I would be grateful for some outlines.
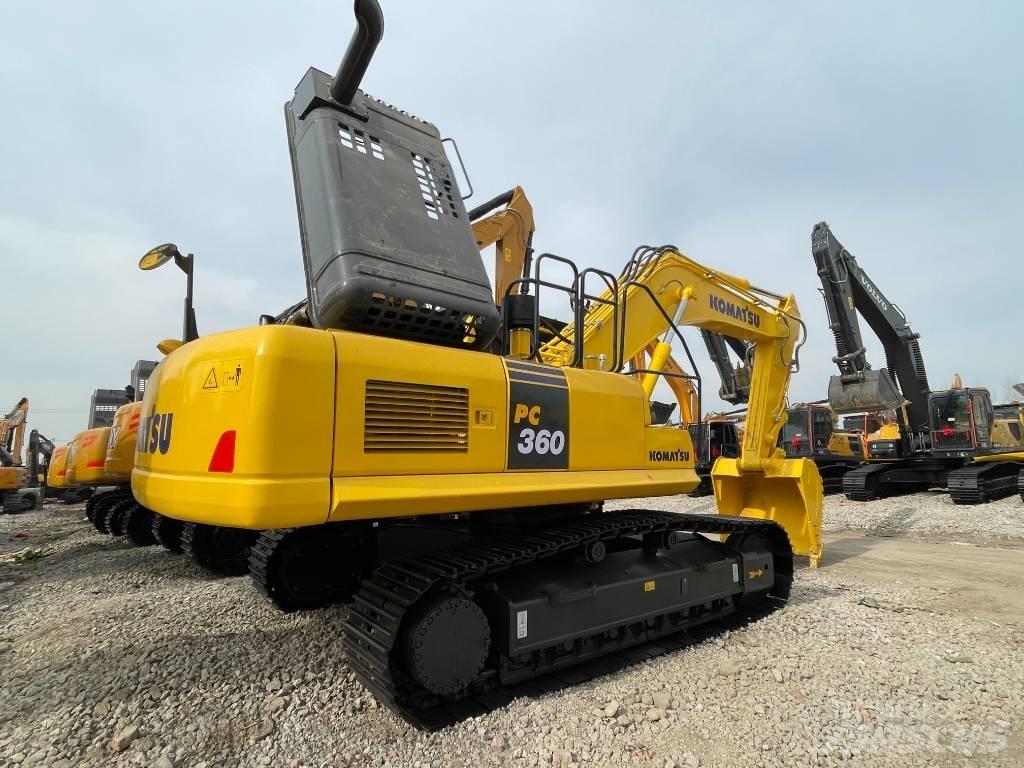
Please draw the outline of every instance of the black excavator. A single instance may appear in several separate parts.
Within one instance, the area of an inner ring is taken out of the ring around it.
[[[829,403],[837,414],[896,410],[896,423],[884,426],[867,444],[867,463],[843,476],[843,492],[852,500],[862,501],[935,488],[947,488],[955,504],[977,504],[1013,494],[1024,460],[1024,443],[1013,439],[996,416],[988,389],[959,386],[958,376],[951,390],[931,391],[917,333],[911,330],[906,314],[880,290],[849,251],[843,247],[824,221],[812,231],[812,251],[831,328],[835,338],[839,375],[829,379]],[[887,367],[875,370],[868,364],[857,315],[863,317],[883,345]]]

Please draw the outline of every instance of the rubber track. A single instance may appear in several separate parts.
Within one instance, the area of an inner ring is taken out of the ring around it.
[[[948,475],[948,490],[953,503],[964,505],[981,504],[1009,496],[1019,489],[1019,476],[1020,464],[1016,462],[982,462],[951,471]]]
[[[1024,499],[1024,469],[1022,469],[1018,475],[1018,490],[1023,501]]]
[[[770,521],[711,515],[693,515],[641,510],[632,510],[577,518],[548,528],[511,533],[483,542],[472,542],[381,566],[359,588],[346,621],[343,645],[349,666],[359,680],[378,700],[398,715],[423,728],[434,729],[504,706],[512,697],[541,689],[539,681],[502,688],[496,684],[496,675],[484,673],[485,682],[474,684],[474,691],[465,698],[448,704],[418,688],[399,671],[393,676],[389,657],[398,642],[404,613],[430,590],[475,580],[572,550],[592,541],[678,530],[713,534],[764,533],[772,546],[776,580],[769,598],[758,601],[762,609],[779,607],[789,596],[793,570],[792,551],[784,530]],[[678,638],[687,628],[673,627],[671,632],[647,644],[625,648],[567,669],[539,671],[540,676],[552,671],[556,683],[549,691],[682,647]],[[749,619],[750,609],[746,606],[735,614]]]

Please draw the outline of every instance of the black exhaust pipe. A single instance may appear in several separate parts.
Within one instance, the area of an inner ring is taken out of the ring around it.
[[[331,97],[340,104],[347,105],[351,103],[376,49],[383,36],[383,15],[377,0],[355,0],[354,9],[357,25],[349,44],[336,73],[330,92]]]

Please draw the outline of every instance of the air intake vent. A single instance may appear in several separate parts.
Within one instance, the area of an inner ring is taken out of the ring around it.
[[[373,380],[366,382],[365,407],[364,452],[468,452],[469,394],[467,388],[425,385],[413,383]]]

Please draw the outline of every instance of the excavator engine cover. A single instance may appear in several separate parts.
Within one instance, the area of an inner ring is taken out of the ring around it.
[[[471,225],[436,127],[357,90],[350,104],[340,105],[330,94],[332,77],[311,67],[297,86],[293,100],[286,105],[286,118],[303,249],[311,320],[316,327],[347,330],[467,349],[485,349],[498,329],[498,313]]]
[[[907,401],[900,393],[887,369],[861,371],[855,380],[850,380],[846,377],[836,376],[830,377],[828,393],[829,402],[835,414],[856,413],[893,410],[906,405]]]

